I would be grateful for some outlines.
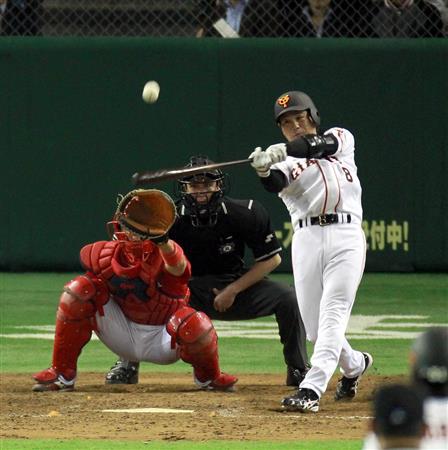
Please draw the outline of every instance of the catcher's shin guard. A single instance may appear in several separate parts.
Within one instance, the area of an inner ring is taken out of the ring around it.
[[[167,331],[172,337],[173,341],[179,345],[180,349],[180,356],[182,360],[192,365],[194,369],[194,376],[196,384],[202,388],[224,390],[230,389],[237,381],[236,377],[221,372],[219,366],[217,339],[216,332],[210,319],[205,313],[197,311],[189,307],[184,307],[174,313],[167,324]]]
[[[65,374],[70,371],[76,371],[77,361],[82,349],[90,340],[93,328],[93,320],[96,310],[95,304],[91,300],[96,292],[94,284],[88,277],[83,276],[79,276],[64,286],[64,291],[61,296],[57,312],[55,336],[53,351],[53,359],[52,366],[57,373]]]

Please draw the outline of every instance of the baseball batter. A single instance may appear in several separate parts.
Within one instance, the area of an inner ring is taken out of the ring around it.
[[[359,378],[372,364],[373,360],[370,354],[352,349],[345,337],[345,333],[357,290],[364,270],[366,249],[365,238],[361,225],[362,220],[361,189],[354,158],[355,147],[353,134],[343,128],[332,128],[323,133],[319,133],[320,115],[311,98],[303,92],[291,91],[281,95],[275,102],[274,111],[276,121],[288,143],[273,144],[264,151],[259,146],[250,156],[253,160],[252,164],[266,190],[277,193],[285,204],[290,214],[294,230],[292,245],[292,260],[296,292],[300,310],[308,338],[315,345],[311,361],[312,367],[302,381],[296,394],[283,399],[282,405],[289,410],[318,412],[320,398],[327,388],[328,383],[339,364],[343,376],[338,382],[335,400],[350,399],[356,395]]]
[[[135,190],[123,197],[119,204],[113,220],[110,224],[113,235],[112,241],[99,241],[85,246],[81,249],[80,258],[86,273],[75,278],[65,285],[57,311],[53,359],[51,367],[33,375],[35,380],[34,391],[73,391],[77,372],[77,362],[83,347],[89,342],[93,330],[109,349],[126,359],[147,361],[158,364],[171,364],[181,359],[193,366],[195,383],[201,388],[227,390],[236,383],[237,377],[220,372],[218,358],[217,335],[211,322],[207,315],[188,306],[190,292],[187,284],[191,274],[191,267],[181,247],[174,241],[168,238],[168,231],[175,218],[175,205],[163,191],[151,190]]]

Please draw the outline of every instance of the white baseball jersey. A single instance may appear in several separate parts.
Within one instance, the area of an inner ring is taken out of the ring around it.
[[[352,216],[352,222],[361,223],[362,217],[361,194],[362,190],[357,174],[357,169],[354,158],[355,145],[352,133],[346,129],[334,127],[328,130],[323,134],[332,134],[338,139],[338,149],[334,154],[321,159],[311,159],[288,157],[285,161],[275,164],[270,168],[281,170],[288,180],[288,186],[279,193],[279,197],[283,200],[290,214],[294,229],[297,229],[298,220],[323,214],[348,213]]]
[[[292,245],[292,261],[295,286],[299,306],[308,339],[315,344],[310,368],[299,388],[311,389],[320,397],[326,390],[329,382],[338,365],[345,377],[352,378],[360,376],[365,368],[363,353],[352,348],[344,336],[358,287],[364,268],[366,247],[364,234],[360,225],[362,220],[361,188],[354,159],[354,137],[349,131],[342,128],[331,128],[325,134],[334,134],[339,144],[335,154],[319,159],[312,159],[288,157],[271,168],[281,170],[288,180],[288,185],[278,194],[285,204],[290,214],[294,230]],[[338,214],[338,222],[328,226],[312,225],[309,219],[323,214]]]
[[[433,397],[429,397],[425,399],[424,406],[424,417],[427,427],[426,433],[421,442],[420,449],[431,450],[448,450],[448,397],[441,398]],[[365,438],[362,450],[381,450],[381,448],[375,434],[369,433]]]
[[[434,397],[430,397],[425,400],[424,407],[424,415],[428,428],[422,443],[421,449],[441,449],[448,450],[448,397],[440,398]]]

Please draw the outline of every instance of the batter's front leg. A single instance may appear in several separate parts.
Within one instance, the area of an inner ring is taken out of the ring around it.
[[[308,341],[315,343],[318,335],[320,304],[323,291],[323,283],[322,274],[323,270],[321,249],[322,245],[318,236],[312,233],[310,228],[305,228],[295,232],[293,236],[292,249],[293,272],[297,301]]]
[[[323,272],[323,282],[324,286],[320,306],[318,331],[313,354],[311,360],[312,368],[300,387],[311,389],[321,396],[326,390],[329,382],[340,361],[346,371],[362,371],[364,366],[363,356],[361,352],[357,352],[352,349],[345,338],[345,334],[356,293],[363,269],[363,257],[361,251],[354,251],[349,259],[346,254],[330,259]]]
[[[314,351],[311,360],[312,367],[305,379],[299,387],[304,388],[311,389],[320,396],[326,391],[328,384],[338,364],[342,348],[347,321],[347,306],[344,299],[326,296],[326,293],[324,289],[320,310],[318,335],[314,347]]]

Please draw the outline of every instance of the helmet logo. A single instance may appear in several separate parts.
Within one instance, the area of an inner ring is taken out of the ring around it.
[[[281,97],[277,100],[277,103],[284,108],[286,108],[287,107],[290,100],[290,96],[289,95],[285,95]]]

